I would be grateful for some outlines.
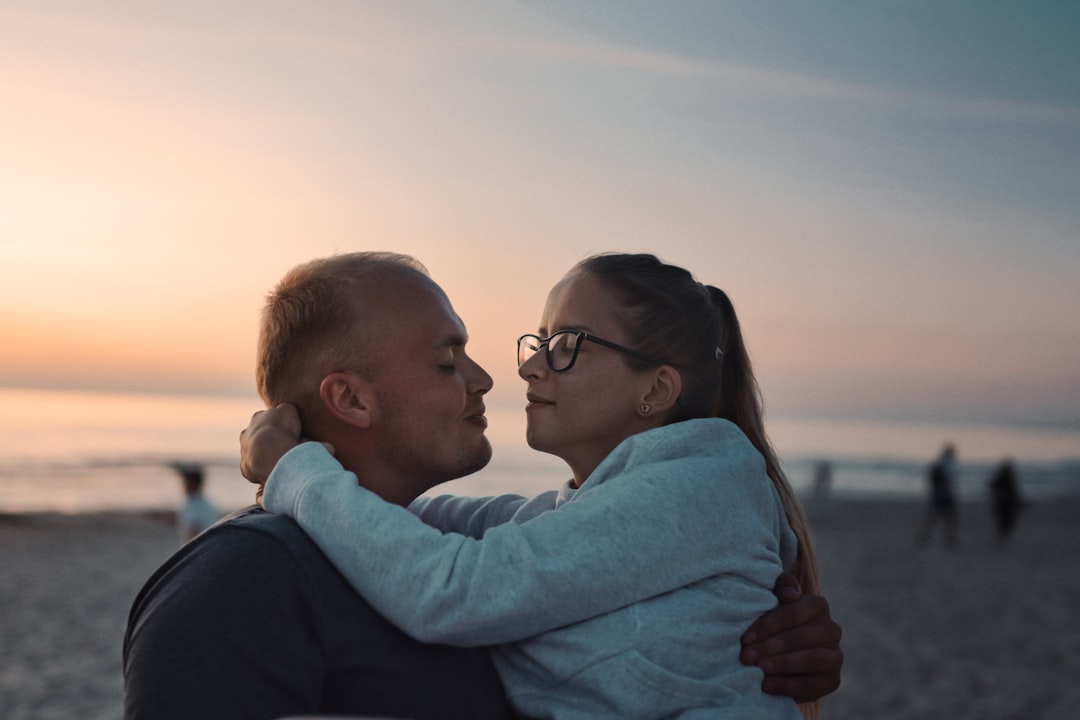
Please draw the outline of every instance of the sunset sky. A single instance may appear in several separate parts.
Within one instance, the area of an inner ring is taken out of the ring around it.
[[[728,290],[740,311],[769,409],[784,416],[1080,423],[1080,4],[1067,2],[928,1],[458,2],[39,0],[0,6],[0,386],[250,395],[257,314],[265,294],[286,270],[304,260],[338,251],[385,249],[415,254],[447,291],[472,333],[471,351],[497,378],[493,402],[520,403],[523,386],[514,373],[513,339],[536,327],[546,291],[574,262],[595,251],[651,251]]]

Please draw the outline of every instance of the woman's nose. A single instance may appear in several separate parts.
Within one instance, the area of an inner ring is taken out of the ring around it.
[[[543,350],[535,353],[519,366],[518,373],[521,378],[525,380],[535,379],[540,377],[542,373],[546,373],[548,368],[545,356]]]

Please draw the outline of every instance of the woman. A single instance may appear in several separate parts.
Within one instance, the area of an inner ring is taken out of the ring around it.
[[[290,464],[288,455],[269,478],[263,500],[268,509],[293,515],[362,595],[390,620],[421,640],[466,645],[502,644],[492,652],[511,703],[525,715],[539,717],[659,717],[700,709],[704,717],[773,718],[799,717],[793,701],[761,693],[759,672],[738,663],[739,635],[752,620],[775,604],[771,583],[783,569],[793,569],[806,591],[817,593],[816,567],[804,517],[763,432],[761,405],[735,313],[724,292],[698,284],[688,272],[646,255],[599,255],[577,264],[549,295],[538,335],[526,334],[518,342],[519,375],[528,382],[528,443],[567,461],[574,478],[564,487],[529,500],[520,497],[419,499],[405,513],[366,492],[325,452],[316,466]],[[402,557],[391,577],[368,562],[388,552]]]

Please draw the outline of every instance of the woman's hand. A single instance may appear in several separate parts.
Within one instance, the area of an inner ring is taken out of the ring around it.
[[[743,663],[761,668],[765,674],[762,687],[765,693],[792,697],[799,703],[815,701],[839,688],[843,654],[840,649],[841,627],[831,618],[827,600],[820,596],[803,596],[795,577],[785,572],[777,580],[774,591],[781,604],[759,618],[742,637],[743,648],[740,658]]]
[[[253,415],[249,424],[240,434],[240,469],[243,476],[251,482],[259,485],[256,495],[256,500],[261,503],[263,487],[272,471],[282,456],[301,442],[301,420],[296,407],[290,404],[283,404],[274,408],[257,412]]]

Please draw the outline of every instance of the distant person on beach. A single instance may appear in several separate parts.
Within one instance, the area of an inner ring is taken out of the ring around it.
[[[188,542],[219,520],[224,514],[206,498],[203,491],[205,480],[204,468],[200,465],[185,463],[177,463],[172,466],[180,474],[184,497],[182,504],[177,513],[177,529],[182,543]]]
[[[814,477],[811,496],[815,502],[825,502],[831,498],[832,478],[832,465],[829,460],[821,459],[815,465]]]
[[[957,536],[957,506],[954,491],[954,485],[957,472],[956,450],[952,443],[947,443],[936,461],[932,463],[928,471],[929,489],[929,504],[920,530],[919,541],[924,544],[930,541],[935,527],[940,523],[943,529],[945,544],[950,547],[956,544]]]
[[[795,701],[763,693],[761,672],[738,662],[740,638],[754,619],[775,606],[774,583],[786,569],[796,574],[801,588],[816,593],[817,571],[805,517],[764,434],[760,399],[734,310],[724,292],[697,282],[689,272],[646,255],[607,254],[579,262],[550,293],[538,335],[526,334],[518,340],[519,375],[529,384],[528,437],[531,447],[563,457],[574,477],[560,489],[532,498],[415,498],[448,476],[435,462],[451,463],[459,474],[478,470],[489,458],[482,399],[491,380],[465,353],[466,330],[437,285],[416,269],[385,269],[352,287],[365,313],[341,322],[333,350],[320,343],[333,324],[325,312],[299,310],[298,304],[328,265],[319,261],[289,277],[271,299],[270,311],[293,324],[270,325],[280,334],[262,339],[259,388],[271,410],[256,414],[242,438],[245,476],[265,483],[265,506],[292,515],[375,609],[418,640],[465,646],[489,646],[512,705],[527,717],[664,717],[696,709],[745,717],[800,717]],[[819,669],[840,659],[835,625],[827,645],[802,658]],[[816,700],[820,691],[796,694],[800,700]],[[303,325],[305,316],[319,323],[318,330]],[[323,442],[299,443],[300,433]]]
[[[1006,458],[1000,464],[989,482],[989,487],[997,537],[1000,543],[1005,543],[1015,530],[1018,515],[1023,506],[1023,502],[1019,490],[1015,465],[1011,458]]]

